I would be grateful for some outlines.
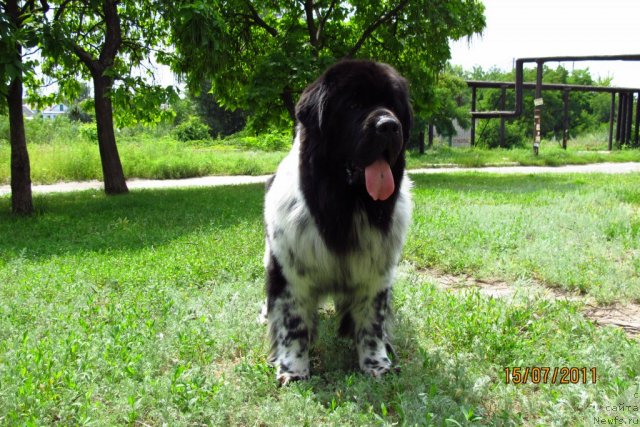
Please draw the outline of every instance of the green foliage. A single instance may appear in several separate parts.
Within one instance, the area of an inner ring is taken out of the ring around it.
[[[205,140],[210,138],[209,133],[209,129],[205,123],[197,116],[189,116],[186,120],[179,124],[174,129],[174,136],[180,141],[192,141]]]
[[[93,142],[97,143],[98,141],[97,127],[95,123],[83,123],[78,126],[80,134],[84,140]]]
[[[202,82],[200,92],[194,96],[195,108],[201,118],[209,127],[209,131],[212,136],[228,136],[241,130],[245,127],[247,120],[247,114],[241,110],[229,111],[221,107],[211,92],[210,94],[211,86],[210,82]]]
[[[174,87],[163,87],[154,83],[153,74],[148,67],[148,61],[154,58],[158,50],[166,47],[168,32],[167,23],[159,8],[159,2],[153,0],[137,1],[121,1],[105,0],[88,2],[77,0],[54,0],[46,2],[50,10],[46,17],[40,42],[44,58],[42,68],[44,73],[57,79],[59,83],[59,96],[63,99],[78,99],[87,90],[83,82],[94,79],[96,75],[112,78],[115,83],[110,93],[114,108],[114,117],[119,127],[138,123],[155,123],[172,117],[172,111],[163,107],[178,96]],[[114,19],[104,11],[115,6],[118,17]]]
[[[0,1],[0,58],[3,58],[0,62],[0,113],[4,112],[6,105],[6,97],[9,83],[16,78],[20,78],[24,84],[31,88],[36,86],[40,83],[34,72],[37,62],[33,59],[25,60],[22,55],[23,48],[31,48],[36,46],[39,26],[39,15],[34,12],[34,2],[21,2],[17,0]]]
[[[78,125],[64,116],[53,119],[46,119],[36,116],[34,119],[25,121],[25,130],[27,143],[32,144],[52,144],[58,141],[74,141],[78,139]]]
[[[212,92],[223,108],[240,109],[250,112],[250,126],[254,129],[264,129],[271,125],[290,128],[294,103],[305,86],[330,64],[343,57],[372,58],[392,64],[412,82],[411,95],[417,116],[433,114],[436,110],[432,95],[436,75],[444,66],[450,55],[448,42],[480,32],[484,27],[483,4],[474,0],[436,1],[432,0],[387,2],[382,0],[373,1],[353,0],[345,2],[249,2],[237,0],[226,2],[210,2],[201,0],[183,3],[166,2],[167,13],[171,15],[171,31],[177,55],[160,58],[178,72],[186,73],[186,81],[192,90],[198,91],[202,81],[211,80]]]
[[[241,148],[246,149],[266,151],[279,151],[291,149],[292,138],[290,130],[285,131],[274,129],[269,132],[267,132],[256,135],[246,131],[231,136],[222,141],[224,144]]]
[[[451,66],[447,66],[445,70],[439,74],[433,93],[433,106],[428,117],[428,122],[436,126],[437,132],[444,137],[450,137],[455,135],[454,120],[462,127],[466,129],[470,126],[469,108],[470,102],[470,96],[466,82],[461,76],[462,70],[458,68],[454,70]]]

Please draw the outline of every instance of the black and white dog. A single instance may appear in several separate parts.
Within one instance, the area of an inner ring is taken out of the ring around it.
[[[266,230],[265,266],[267,273],[267,296],[266,313],[272,347],[270,360],[277,368],[277,379],[282,383],[309,377],[309,343],[315,331],[315,321],[318,304],[328,295],[333,295],[337,313],[342,317],[340,331],[354,335],[361,369],[376,377],[392,369],[391,348],[385,324],[390,311],[391,286],[411,217],[410,181],[405,175],[405,150],[412,119],[407,82],[389,65],[367,61],[346,60],[335,64],[304,90],[296,107],[297,131],[292,150],[279,166],[275,176],[267,185],[264,215]]]

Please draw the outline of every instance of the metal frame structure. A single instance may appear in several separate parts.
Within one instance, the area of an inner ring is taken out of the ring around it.
[[[615,61],[640,61],[640,54],[631,55],[581,56],[566,56],[531,58],[521,58],[516,60],[515,74],[516,79],[515,83],[501,82],[486,82],[470,81],[466,83],[472,88],[471,115],[472,119],[471,138],[471,145],[475,145],[475,119],[501,118],[501,138],[504,138],[504,120],[518,117],[522,114],[523,94],[524,89],[535,89],[534,128],[534,138],[533,147],[534,153],[538,155],[541,133],[541,108],[543,104],[542,95],[542,90],[563,90],[564,110],[564,126],[563,147],[566,148],[566,141],[568,134],[568,100],[570,91],[574,90],[579,91],[604,92],[611,93],[612,97],[610,116],[609,149],[612,150],[614,116],[617,116],[616,127],[616,140],[618,144],[625,144],[631,142],[633,115],[634,93],[638,95],[639,100],[636,104],[635,127],[635,144],[638,145],[640,125],[640,88],[621,88],[574,85],[542,84],[543,65],[547,62]],[[476,88],[502,88],[501,111],[476,111]],[[524,63],[537,63],[536,83],[525,83],[523,79]],[[508,87],[515,88],[515,107],[514,111],[504,110],[504,101]],[[618,109],[615,115],[615,102],[616,94],[618,94]]]

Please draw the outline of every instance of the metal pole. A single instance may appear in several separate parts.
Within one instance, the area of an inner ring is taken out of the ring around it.
[[[471,126],[470,145],[471,147],[475,146],[475,138],[476,124],[476,120],[473,114],[475,112],[476,108],[476,87],[472,86],[471,110],[472,115],[471,122]]]
[[[569,97],[570,91],[566,89],[563,93],[563,101],[564,105],[563,118],[563,139],[562,148],[566,150],[567,148],[567,144],[569,132]]]
[[[534,104],[534,134],[533,153],[537,156],[539,152],[539,148],[541,140],[541,108],[543,104],[542,95],[543,62],[539,61],[537,64],[537,71],[536,84]]]
[[[612,91],[611,96],[610,118],[609,125],[609,133],[608,150],[611,151],[613,146],[612,141],[613,143],[613,129],[615,114],[615,107],[616,93]]]

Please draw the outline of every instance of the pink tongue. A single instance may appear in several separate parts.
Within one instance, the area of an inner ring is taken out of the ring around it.
[[[388,162],[382,159],[379,159],[365,168],[365,173],[366,187],[369,194],[373,200],[385,200],[391,196],[394,191],[395,185],[393,176]]]

